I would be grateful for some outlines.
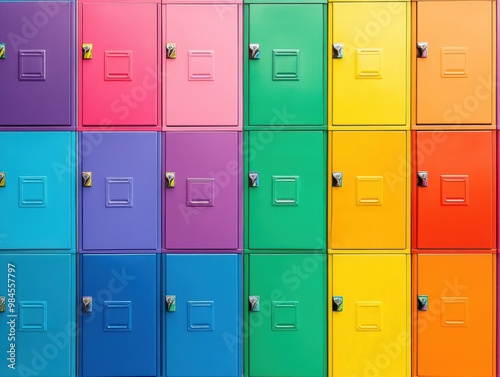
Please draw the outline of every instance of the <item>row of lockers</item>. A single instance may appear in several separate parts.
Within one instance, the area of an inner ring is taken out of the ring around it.
[[[0,284],[5,306],[1,307],[0,343],[7,356],[0,365],[0,376],[36,375],[40,377],[75,376],[76,345],[78,344],[78,375],[83,377],[138,376],[162,376],[182,377],[209,376],[241,377],[243,363],[245,376],[325,377],[329,376],[374,376],[399,377],[410,376],[410,351],[413,350],[413,376],[495,376],[495,359],[496,255],[334,255],[308,254],[245,255],[243,282],[241,254],[214,255],[130,255],[88,254],[76,255],[4,254],[0,256]],[[410,258],[413,258],[413,290],[410,294]],[[78,288],[75,290],[75,260],[78,259]]]
[[[75,250],[76,213],[80,235],[78,249],[95,252],[115,250],[159,250],[163,248],[175,252],[204,249],[231,252],[247,249],[252,252],[316,250],[391,250],[397,253],[407,250],[458,249],[490,253],[496,248],[496,130],[476,131],[346,131],[287,131],[171,133],[147,132],[0,132],[0,201],[2,205],[0,250],[39,249]],[[413,213],[413,245],[410,244],[410,213]],[[414,157],[410,156],[410,135],[413,135]],[[246,240],[241,237],[244,224]]]
[[[76,68],[78,64],[78,129],[125,130],[233,130],[266,128],[291,129],[323,129],[328,126],[407,128],[410,124],[427,128],[442,125],[471,125],[494,129],[496,1],[461,1],[378,2],[319,4],[199,4],[109,3],[87,2],[78,5],[78,37],[75,36],[75,4],[67,2],[0,2],[0,81],[6,90],[0,91],[0,101],[3,105],[0,128],[25,127],[35,129],[70,129],[75,127]],[[410,62],[414,58],[414,93],[410,97]],[[192,24],[204,32],[192,33]]]

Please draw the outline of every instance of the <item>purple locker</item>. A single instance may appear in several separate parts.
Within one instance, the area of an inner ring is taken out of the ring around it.
[[[205,132],[181,133],[165,133],[164,192],[164,232],[165,248],[171,251],[206,250],[221,251],[241,249],[241,183],[240,164],[241,132]]]
[[[74,106],[74,36],[74,3],[56,1],[58,2],[18,2],[14,3],[0,2],[0,51],[0,75],[0,102],[1,106],[0,127],[30,127],[34,129],[67,129],[74,124],[73,114]]]
[[[161,149],[159,132],[115,132],[81,132],[79,140],[79,154],[81,158],[80,173],[81,177],[80,188],[80,249],[86,251],[124,252],[128,250],[141,250],[145,252],[157,251],[160,247],[160,207],[161,193],[159,185]]]

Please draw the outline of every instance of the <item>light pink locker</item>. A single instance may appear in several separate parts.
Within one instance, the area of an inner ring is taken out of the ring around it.
[[[241,18],[241,6],[234,4],[163,4],[163,37],[162,42],[163,96],[162,102],[163,110],[163,130],[206,130],[210,129],[227,130],[241,130],[241,45],[242,41]]]
[[[111,127],[115,130],[149,129],[154,130],[159,129],[159,79],[158,75],[159,59],[158,55],[159,5],[152,3],[86,3],[80,5],[79,39],[80,89],[79,130]],[[91,49],[91,56],[83,54],[86,47]]]

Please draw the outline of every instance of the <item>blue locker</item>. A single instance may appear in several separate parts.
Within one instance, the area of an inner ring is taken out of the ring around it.
[[[0,347],[2,354],[0,365],[0,377],[26,376],[49,377],[71,377],[76,375],[75,359],[77,331],[75,313],[75,254],[24,254],[0,254],[0,296],[5,299],[5,307],[0,309]]]
[[[164,258],[165,306],[163,310],[163,376],[172,377],[210,377],[214,376],[237,377],[242,376],[242,365],[241,290],[241,256],[233,254],[223,255],[206,255],[194,254],[174,255],[166,254]]]
[[[158,255],[138,255],[80,254],[80,320],[79,377],[135,376],[157,376],[159,368],[158,354],[159,352],[157,304],[159,293]]]
[[[75,157],[75,133],[65,132],[0,132],[0,200],[2,213],[0,217],[0,250],[31,250],[41,252],[48,250],[67,253],[76,249],[75,230],[75,204],[76,200],[75,183],[76,162]]]

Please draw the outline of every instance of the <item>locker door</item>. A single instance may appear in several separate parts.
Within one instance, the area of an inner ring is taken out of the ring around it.
[[[166,285],[165,290],[166,298],[175,296],[175,307],[165,308],[163,312],[165,322],[164,333],[164,369],[166,377],[228,376],[237,377],[241,376],[241,349],[239,345],[241,338],[241,259],[239,255],[167,255],[165,257]]]
[[[424,1],[417,4],[417,43],[427,43],[423,57],[417,58],[416,66],[417,72],[417,124],[491,124],[492,120],[491,96],[492,64],[492,37],[493,33],[492,18],[492,1],[460,1],[456,2],[438,1]]]
[[[492,131],[469,131],[440,133],[436,132],[417,131],[417,167],[420,175],[427,175],[426,179],[419,179],[419,187],[415,187],[417,198],[417,248],[422,249],[471,249],[475,248],[486,249],[495,248],[494,237],[495,212],[493,206],[494,201],[493,154],[494,144]]]
[[[82,209],[82,245],[84,250],[114,249],[119,250],[131,250],[135,249],[152,250],[158,249],[158,226],[160,202],[158,181],[160,173],[159,167],[160,161],[159,135],[155,132],[142,133],[138,132],[132,133],[122,132],[100,133],[85,132],[80,134],[81,175],[92,173],[91,187],[81,179]]]
[[[311,377],[326,376],[326,307],[325,303],[326,291],[326,256],[318,254],[310,255],[249,255],[247,269],[249,301],[251,296],[259,296],[259,303],[250,310],[248,302],[245,306],[248,311],[247,324],[248,334],[247,360],[248,376],[253,377],[259,376],[294,377],[303,376]]]
[[[427,306],[418,311],[417,352],[417,376],[493,376],[493,365],[494,314],[493,310],[494,296],[493,286],[495,279],[493,272],[492,255],[418,255],[417,293],[428,300]],[[416,296],[414,302],[418,303]]]
[[[239,248],[240,200],[240,181],[239,165],[240,143],[239,134],[235,132],[215,133],[169,133],[165,134],[166,175],[175,174],[175,182],[172,187],[165,183],[165,240],[167,249],[235,249]]]
[[[324,61],[325,39],[325,7],[320,4],[257,4],[248,6],[248,43],[260,45],[260,57],[248,60],[248,126],[266,125],[281,126],[295,126],[299,125],[320,126],[325,124]]]
[[[333,125],[406,125],[408,47],[407,46],[407,3],[333,3],[333,44],[342,44],[343,54],[333,55]]]
[[[57,2],[0,3],[0,86],[0,102],[2,106],[0,117],[0,126],[68,126],[72,123],[71,112],[74,86],[71,82],[71,66],[72,36],[74,25],[74,3]],[[1,52],[3,44],[5,53]]]
[[[80,300],[81,310],[81,375],[101,377],[110,376],[157,376],[157,302],[158,298],[157,259],[157,255],[97,255],[81,254],[81,296]],[[85,305],[90,299],[92,304]]]
[[[82,102],[83,126],[95,126],[106,124],[117,126],[157,126],[157,92],[157,33],[157,5],[150,3],[128,3],[90,4],[82,4],[82,44],[92,44],[91,57],[82,59]],[[79,46],[79,57],[83,58],[83,46]]]
[[[46,249],[65,250],[75,249],[75,186],[75,134],[68,132],[50,132],[3,132],[0,136],[0,171],[4,178],[0,182],[0,203],[2,203],[2,216],[0,216],[0,250]]]
[[[248,209],[248,249],[319,249],[325,247],[317,241],[325,239],[325,208],[325,176],[326,166],[324,131],[291,131],[289,132],[274,132],[271,139],[262,139],[260,133],[246,133],[248,175],[258,174],[258,186],[252,186],[251,179],[248,179],[247,201]]]
[[[6,254],[0,256],[0,295],[5,298],[5,311],[0,313],[0,330],[2,334],[0,342],[4,357],[0,366],[0,374],[7,377],[24,376],[57,377],[69,377],[75,375],[76,328],[75,321],[75,259],[74,255]]]
[[[164,124],[167,128],[178,126],[238,126],[238,121],[240,96],[239,91],[239,41],[241,33],[239,22],[239,6],[226,4],[218,5],[208,4],[198,5],[170,4],[163,6],[163,73],[168,79],[164,81]],[[176,55],[166,54],[167,47],[175,44]],[[200,33],[192,33],[193,25],[204,32]]]
[[[333,376],[355,376],[378,375],[398,377],[408,375],[409,367],[410,344],[409,311],[409,281],[407,255],[380,255],[330,255],[330,264],[329,277],[333,295],[332,300],[343,299],[343,309],[335,307],[330,316],[331,324],[330,342],[332,353],[332,366]]]
[[[333,131],[330,150],[332,162],[331,183],[331,213],[330,248],[337,249],[404,249],[406,245],[407,211],[406,207],[408,178],[406,161],[407,141],[405,131],[345,131]],[[340,173],[343,177],[338,180],[332,177]]]

